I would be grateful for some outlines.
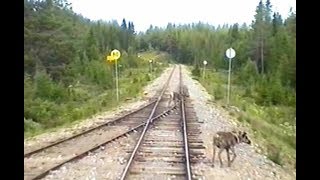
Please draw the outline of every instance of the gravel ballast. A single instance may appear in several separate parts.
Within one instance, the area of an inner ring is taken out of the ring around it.
[[[217,179],[225,179],[223,180],[233,179],[295,179],[295,175],[284,170],[278,165],[266,158],[266,156],[256,153],[254,147],[244,144],[238,144],[235,149],[237,156],[235,160],[230,168],[226,167],[227,161],[226,151],[221,154],[224,165],[225,166],[221,168],[216,154],[215,168],[208,164],[201,164],[196,167],[195,171],[202,173],[204,179],[208,179],[212,180]],[[193,101],[194,108],[198,117],[198,121],[203,122],[201,126],[202,135],[202,139],[206,148],[205,154],[208,161],[212,162],[212,142],[213,134],[218,131],[232,130],[237,129],[237,125],[236,120],[232,117],[223,109],[212,102],[213,98],[198,81],[192,79],[191,74],[187,67],[183,66],[183,79],[184,83],[188,88],[191,100]]]
[[[213,180],[217,179],[232,180],[271,179],[295,179],[295,172],[289,172],[285,170],[280,166],[267,159],[266,156],[257,153],[254,146],[242,144],[237,145],[235,149],[237,156],[231,167],[226,167],[226,153],[222,152],[222,158],[225,166],[221,168],[219,162],[216,157],[215,167],[211,167],[212,151],[212,137],[215,132],[223,130],[229,130],[238,129],[236,120],[232,117],[222,108],[212,102],[213,97],[207,93],[204,87],[195,80],[191,79],[191,74],[186,66],[182,66],[183,82],[187,87],[197,116],[197,120],[201,122],[201,138],[204,143],[205,148],[206,163],[200,163],[191,170],[203,176],[201,179],[208,179]],[[123,169],[126,164],[126,160],[129,156],[128,151],[130,151],[135,144],[140,133],[136,132],[107,145],[87,156],[77,161],[66,164],[57,170],[49,174],[45,179],[118,179]],[[143,95],[119,107],[107,112],[99,114],[78,123],[74,126],[69,128],[62,128],[54,132],[47,133],[25,140],[25,149],[32,149],[57,140],[105,122],[120,115],[124,111],[131,111],[143,105],[148,103],[148,98],[153,97],[166,81],[172,69],[172,66],[166,69],[162,75],[154,80],[151,84],[144,88]],[[175,90],[176,86],[170,85],[169,90]]]

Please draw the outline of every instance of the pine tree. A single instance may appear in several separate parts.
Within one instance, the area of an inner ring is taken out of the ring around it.
[[[87,37],[86,50],[89,60],[98,60],[99,58],[97,44],[97,40],[96,40],[93,28],[91,28]]]
[[[272,30],[272,35],[275,36],[275,35],[279,30],[279,28],[283,25],[283,21],[280,14],[277,12],[276,14],[276,11],[273,15],[272,26],[273,27]]]
[[[135,35],[136,34],[135,31],[133,22],[129,22],[128,24],[129,28],[128,26],[129,34],[131,35]]]
[[[239,27],[238,23],[235,23],[229,30],[229,40],[230,38],[229,42],[230,46],[234,46],[233,45],[236,40],[238,40],[239,36]]]
[[[122,20],[121,29],[122,29],[121,34],[122,43],[121,44],[122,49],[125,49],[123,50],[128,51],[129,45],[129,40],[128,29],[127,24],[125,19]]]
[[[272,14],[271,16],[272,12],[272,6],[270,0],[267,0],[265,6],[265,20],[267,24],[271,24],[272,16],[271,18]]]
[[[266,25],[265,20],[266,8],[262,2],[262,0],[260,0],[259,4],[256,9],[255,21],[254,21],[252,26],[254,30],[255,43],[254,47],[255,51],[255,57],[254,57],[256,64],[258,72],[264,74],[264,50],[265,32]]]
[[[123,18],[121,26],[122,29],[126,31],[127,29],[127,24],[125,18]]]

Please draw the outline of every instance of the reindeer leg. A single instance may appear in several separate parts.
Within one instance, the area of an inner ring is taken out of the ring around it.
[[[170,106],[172,98],[172,93],[170,91],[169,98],[167,105],[167,108]]]
[[[171,103],[171,96],[170,94],[170,98],[167,105],[167,109],[170,105]]]
[[[227,153],[228,165],[229,168],[231,165],[230,161],[229,148],[226,149]]]
[[[220,167],[224,166],[223,165],[221,157],[221,154],[224,149],[220,149],[218,153],[219,158],[220,162]]]
[[[216,151],[216,149],[214,141],[213,142],[213,152],[212,163],[212,167],[214,167],[214,163]]]
[[[233,163],[234,159],[235,161],[236,155],[234,147],[231,147],[230,150],[231,150],[233,154],[233,159],[232,157],[231,163]]]

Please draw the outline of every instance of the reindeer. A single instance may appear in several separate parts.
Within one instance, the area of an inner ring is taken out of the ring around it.
[[[167,107],[169,107],[171,104],[173,100],[174,104],[175,106],[178,100],[179,102],[181,99],[180,94],[178,92],[174,91],[172,91],[171,93],[170,91],[169,99]]]
[[[177,102],[181,101],[181,97],[183,96],[184,97],[190,97],[188,89],[186,85],[183,85],[182,88],[182,93],[177,93],[179,92],[175,91],[170,92],[169,99],[167,107],[169,107],[171,104],[173,100],[174,104],[175,106]]]
[[[224,166],[223,165],[221,158],[221,154],[223,150],[226,150],[227,152],[228,163],[228,167],[230,167],[232,162],[235,160],[236,156],[235,149],[234,151],[234,146],[240,143],[244,143],[251,144],[251,142],[249,138],[248,139],[247,134],[246,132],[238,131],[234,131],[228,132],[218,131],[213,137],[213,150],[212,167],[214,167],[214,163],[216,148],[217,147],[220,149],[218,153],[219,158],[220,162],[220,167]],[[231,161],[230,162],[229,150],[231,150],[233,154],[233,157]]]
[[[182,91],[182,95],[185,97],[190,97],[188,89],[186,85],[183,85]]]

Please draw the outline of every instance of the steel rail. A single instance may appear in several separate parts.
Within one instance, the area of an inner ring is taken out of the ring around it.
[[[192,178],[190,163],[190,159],[189,148],[187,132],[187,126],[186,122],[185,107],[184,96],[182,78],[181,65],[179,65],[180,73],[180,93],[181,101],[180,99],[181,107],[182,120],[183,126],[183,133],[184,145],[185,153],[186,165],[187,179],[189,180],[193,179]]]
[[[168,79],[163,88],[158,98],[154,101],[145,106],[146,107],[154,103],[156,103],[153,108],[147,120],[147,122],[142,123],[139,125],[116,137],[112,139],[98,145],[84,152],[65,161],[45,171],[33,178],[31,180],[40,179],[44,177],[51,171],[56,169],[60,167],[66,163],[79,159],[84,156],[85,156],[85,154],[97,149],[102,146],[131,132],[135,130],[144,126],[146,127],[149,123],[151,120],[151,122],[164,116],[168,114],[168,112],[176,108],[176,106],[173,107],[154,117],[153,118],[156,109],[170,81],[176,66],[174,66],[173,69],[170,74]],[[142,109],[144,109],[142,108],[140,109],[139,109],[122,117],[123,118],[129,115]],[[101,125],[97,127],[94,128],[96,129],[99,127],[101,127],[105,125]],[[113,121],[109,123],[114,123],[114,121]],[[79,136],[79,134],[78,134],[74,136]],[[66,139],[65,139],[61,141],[66,141]],[[95,129],[93,128],[88,131]],[[121,119],[121,116],[120,118],[117,119]],[[71,138],[66,138],[69,139]]]
[[[95,146],[92,148],[82,153],[67,160],[43,172],[32,179],[33,180],[40,179],[44,177],[51,171],[55,170],[59,168],[63,165],[69,162],[79,159],[83,157],[88,153],[97,149],[104,145],[105,145],[113,141],[130,133],[146,125],[146,122],[140,124],[139,125],[128,130],[126,132],[115,137],[110,140],[107,141]],[[177,107],[175,107],[175,106],[171,108],[158,115],[157,116],[152,118],[151,121],[157,120]]]
[[[73,139],[86,134],[95,130],[98,129],[102,128],[102,127],[110,125],[116,123],[133,114],[139,111],[144,109],[153,104],[157,101],[155,100],[146,105],[134,111],[124,115],[111,121],[107,122],[95,127],[91,128],[90,129],[75,135],[61,140],[53,143],[51,144],[24,154],[24,158],[26,158],[36,153],[40,152],[44,150],[62,143]]]
[[[131,165],[133,161],[133,159],[143,139],[151,121],[152,117],[155,112],[156,108],[157,108],[160,101],[161,100],[164,93],[167,88],[168,85],[170,81],[174,71],[176,67],[175,65],[174,67],[160,95],[148,119],[141,135],[133,151],[125,168],[120,179],[123,180],[124,180],[128,173],[129,168]]]

